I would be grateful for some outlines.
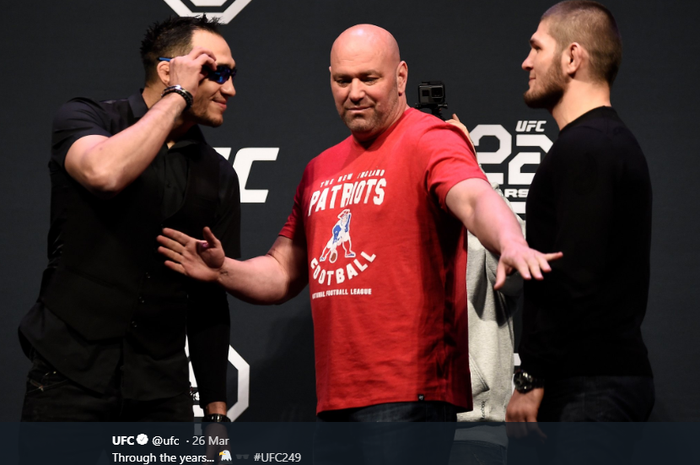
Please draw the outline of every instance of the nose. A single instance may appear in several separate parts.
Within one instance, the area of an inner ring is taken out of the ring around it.
[[[236,95],[236,91],[233,82],[233,78],[229,78],[225,83],[221,85],[221,93],[226,96],[228,97],[232,97]]]
[[[358,79],[353,79],[349,86],[349,99],[354,102],[358,102],[358,101],[362,100],[365,94],[364,89],[362,82]]]
[[[526,71],[528,71],[532,69],[532,58],[534,51],[532,49],[526,58],[521,65],[521,68]]]

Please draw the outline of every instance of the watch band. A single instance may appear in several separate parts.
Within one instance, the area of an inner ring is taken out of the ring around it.
[[[515,373],[513,381],[514,383],[515,390],[521,393],[526,393],[536,388],[540,388],[544,387],[545,382],[544,378],[538,378],[531,375],[526,371],[520,368],[518,368]]]
[[[193,97],[191,93],[179,85],[174,85],[165,88],[162,93],[161,98],[171,93],[176,93],[182,97],[186,101],[186,106],[184,111],[188,110],[193,104]]]

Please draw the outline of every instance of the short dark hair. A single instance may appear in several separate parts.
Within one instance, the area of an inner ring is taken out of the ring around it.
[[[598,2],[585,0],[572,0],[561,2],[553,6],[545,12],[541,19],[547,23],[550,35],[557,41],[559,52],[572,43],[577,41],[589,54],[593,77],[601,81],[606,81],[611,87],[619,70],[622,58],[622,40],[615,19],[609,10]]]
[[[203,30],[221,36],[218,19],[210,19],[203,15],[198,17],[170,17],[163,21],[152,24],[145,33],[140,49],[142,62],[144,67],[146,84],[154,81],[157,76],[156,68],[160,57],[171,57],[185,55],[191,51],[191,41],[193,33],[197,30]]]

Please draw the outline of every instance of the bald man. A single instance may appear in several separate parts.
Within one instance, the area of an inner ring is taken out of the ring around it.
[[[434,117],[408,107],[405,92],[408,68],[391,33],[373,25],[357,25],[340,34],[331,50],[330,81],[336,109],[352,135],[309,162],[296,193],[293,210],[268,254],[242,262],[225,258],[218,240],[205,228],[203,242],[169,229],[159,239],[169,268],[198,279],[218,282],[235,296],[251,302],[267,304],[284,302],[296,295],[309,283],[314,324],[318,406],[316,415],[323,421],[455,421],[457,412],[471,409],[470,380],[468,366],[466,273],[467,226],[487,248],[500,255],[497,287],[503,284],[506,274],[516,268],[525,279],[542,279],[542,272],[551,270],[547,262],[560,254],[542,254],[528,248],[512,211],[492,189],[477,164],[472,146],[460,130]]]

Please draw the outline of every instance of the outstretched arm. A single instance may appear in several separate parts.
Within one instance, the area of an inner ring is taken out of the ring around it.
[[[203,230],[204,240],[197,240],[178,231],[166,228],[158,238],[160,245],[159,252],[169,259],[165,263],[170,269],[198,280],[218,283],[234,296],[248,302],[259,304],[270,304],[281,303],[295,296],[306,286],[308,279],[306,264],[306,245],[296,244],[289,238],[279,236],[267,254],[244,261],[238,261],[226,257],[220,242],[207,227]]]
[[[497,272],[495,288],[500,289],[504,284],[506,275],[515,269],[519,271],[522,277],[527,280],[534,278],[539,280],[543,279],[542,272],[552,271],[547,261],[556,260],[562,256],[561,252],[544,254],[529,248],[522,234],[520,227],[509,208],[487,182],[481,179],[472,178],[460,182],[451,188],[446,197],[446,203],[449,209],[480,241],[489,250],[500,255]]]

